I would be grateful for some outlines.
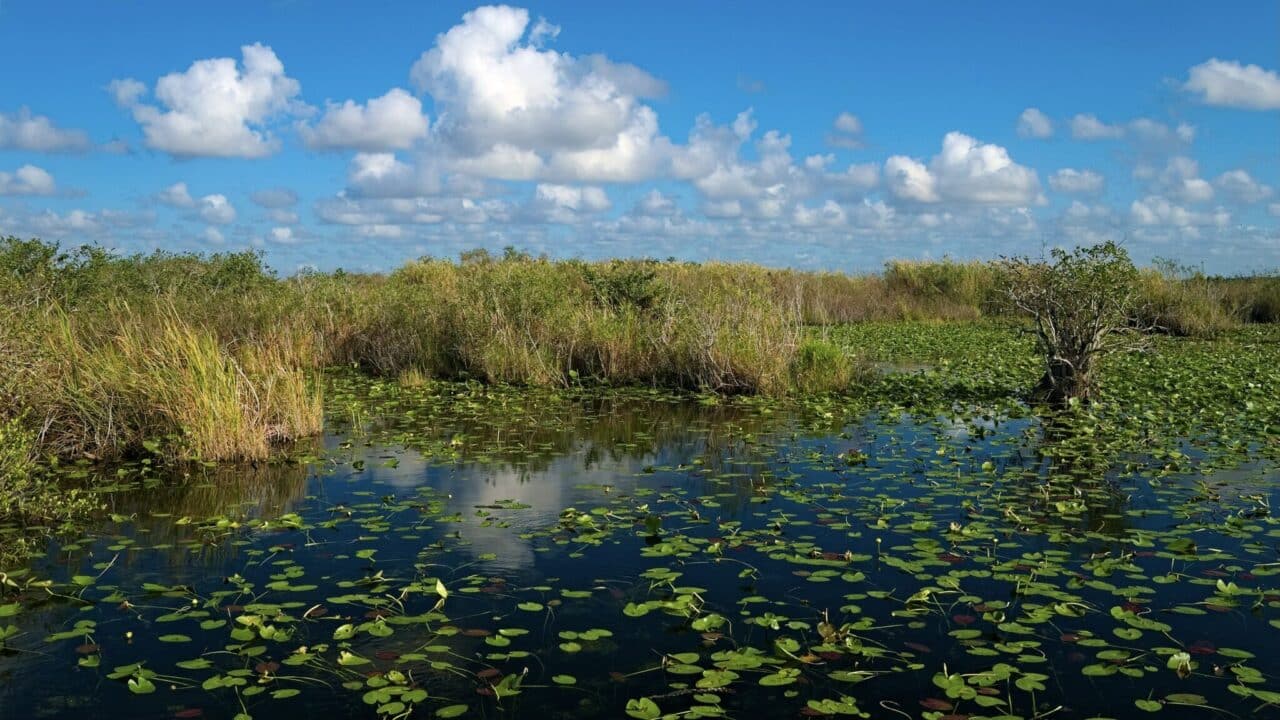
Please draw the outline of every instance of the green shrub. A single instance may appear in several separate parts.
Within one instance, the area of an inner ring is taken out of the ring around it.
[[[1134,344],[1130,324],[1137,299],[1139,274],[1125,249],[1112,241],[1077,249],[1070,252],[1055,247],[1047,259],[1009,258],[1001,261],[999,287],[1008,311],[1031,320],[1039,354],[1044,358],[1044,372],[1035,394],[1042,400],[1054,405],[1090,399],[1097,386],[1096,372],[1105,357],[1128,349]]]

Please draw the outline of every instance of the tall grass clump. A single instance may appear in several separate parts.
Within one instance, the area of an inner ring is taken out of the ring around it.
[[[892,261],[887,264],[884,277],[887,290],[899,298],[903,319],[940,319],[945,320],[974,319],[982,315],[984,307],[989,306],[995,298],[997,273],[990,263],[973,261],[963,262],[945,259],[940,261]]]
[[[1241,321],[1252,323],[1273,323],[1280,322],[1280,275],[1274,274],[1250,277],[1232,278],[1219,278],[1214,281],[1219,285],[1229,307],[1236,308]]]
[[[835,389],[852,387],[857,381],[867,378],[868,370],[857,362],[849,353],[847,349],[828,341],[820,339],[808,339],[800,345],[791,363],[791,382],[798,392],[809,394],[826,392]]]
[[[428,259],[406,265],[377,286],[376,300],[350,316],[355,320],[333,337],[337,358],[389,376],[469,377],[496,383],[555,386],[587,381],[621,384],[646,384],[724,392],[786,393],[789,389],[789,365],[804,332],[799,307],[777,296],[766,269],[744,265],[658,263],[649,261],[559,262],[512,253],[501,258],[474,252],[458,263]]]
[[[206,330],[191,325],[171,308],[160,308],[145,316],[125,305],[115,305],[93,319],[95,327],[83,328],[84,319],[63,313],[52,319],[57,325],[41,338],[39,376],[27,380],[32,391],[25,404],[41,418],[40,432],[47,446],[57,454],[109,459],[127,456],[163,438],[165,451],[176,458],[209,460],[266,459],[276,443],[317,433],[322,425],[319,392],[300,369],[283,364],[272,347],[255,343],[231,347]]]
[[[811,273],[786,270],[770,271],[776,291],[782,296],[798,298],[802,314],[807,323],[817,325],[856,322],[906,320],[931,320],[942,321],[971,320],[984,316],[995,298],[995,273],[990,263],[957,261],[946,259],[938,261],[890,261],[881,275],[848,275],[841,273]]]
[[[878,275],[850,275],[832,272],[813,273],[790,270],[774,270],[769,273],[776,293],[781,297],[798,303],[802,317],[807,324],[820,325],[881,320],[895,317],[899,309],[894,298],[890,297],[883,278]]]
[[[1196,337],[1213,337],[1238,325],[1241,309],[1234,307],[1224,285],[1195,270],[1180,267],[1170,261],[1160,261],[1153,268],[1144,269],[1139,276],[1136,321],[1141,325],[1174,335]]]

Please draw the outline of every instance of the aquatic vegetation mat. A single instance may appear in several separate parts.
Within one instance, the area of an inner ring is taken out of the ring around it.
[[[834,339],[869,355],[899,362],[861,396],[778,400],[689,395],[644,389],[573,388],[555,391],[430,382],[412,388],[334,371],[325,388],[327,435],[284,461],[250,467],[189,466],[176,473],[139,462],[105,471],[87,464],[62,470],[109,484],[103,521],[0,576],[0,713],[5,717],[270,718],[301,711],[325,717],[736,718],[772,717],[981,718],[1280,717],[1280,556],[1280,525],[1270,512],[1280,484],[1280,382],[1275,331],[1244,332],[1213,343],[1170,340],[1155,354],[1122,358],[1109,368],[1098,405],[1042,418],[1018,400],[1038,369],[1019,335],[995,326],[861,326],[839,330]]]

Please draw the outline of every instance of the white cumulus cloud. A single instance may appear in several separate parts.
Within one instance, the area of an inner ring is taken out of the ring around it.
[[[1049,185],[1053,190],[1064,193],[1083,194],[1095,194],[1101,192],[1105,183],[1102,175],[1091,170],[1079,170],[1071,168],[1063,168],[1052,174],[1049,178]]]
[[[611,202],[603,189],[596,186],[574,186],[546,183],[541,183],[536,186],[534,194],[527,208],[531,217],[538,220],[548,222],[571,223],[577,221],[581,216],[605,211],[611,208]]]
[[[1222,173],[1213,181],[1214,185],[1226,195],[1237,202],[1244,203],[1255,203],[1269,198],[1274,191],[1270,186],[1260,183],[1246,171],[1241,169],[1237,169]]]
[[[1094,141],[1125,138],[1144,151],[1173,151],[1194,141],[1196,134],[1196,127],[1185,122],[1172,126],[1150,118],[1140,117],[1125,123],[1106,123],[1092,114],[1077,114],[1071,120],[1070,125],[1072,137],[1077,140]]]
[[[1124,126],[1105,123],[1092,114],[1077,114],[1071,120],[1070,125],[1072,137],[1076,139],[1091,140],[1115,139],[1124,136]]]
[[[924,164],[907,156],[895,155],[886,160],[884,170],[885,181],[891,193],[901,199],[918,202],[936,202],[940,200],[936,179]]]
[[[350,99],[340,104],[329,104],[324,114],[314,126],[302,126],[301,133],[304,142],[313,149],[330,150],[351,149],[372,151],[406,149],[427,136],[429,124],[419,99],[399,88],[394,88],[381,97],[371,99],[363,107]]]
[[[165,188],[156,195],[156,200],[163,204],[178,208],[189,208],[194,207],[196,203],[194,199],[190,194],[187,184],[184,182],[178,182]]]
[[[936,202],[942,200],[971,204],[1024,206],[1042,202],[1039,178],[1034,170],[1013,162],[1006,149],[994,144],[983,143],[965,134],[952,131],[944,137],[941,152],[933,157],[927,167],[921,162],[905,156],[893,156],[885,162],[885,176],[891,192],[901,199],[919,202]]]
[[[855,149],[863,148],[863,125],[859,117],[849,112],[841,112],[833,122],[832,130],[828,135],[828,143],[836,147]]]
[[[138,81],[130,79],[116,81],[111,87],[118,101],[124,101],[142,127],[147,147],[182,157],[208,156],[253,158],[270,155],[279,149],[279,140],[272,135],[267,124],[276,117],[299,110],[295,99],[301,89],[298,81],[285,75],[284,65],[269,47],[259,44],[243,46],[241,64],[232,58],[218,58],[195,61],[186,71],[167,74],[157,81],[154,92],[160,106],[143,103]]]
[[[1131,220],[1138,226],[1167,226],[1175,228],[1193,228],[1197,226],[1226,226],[1230,221],[1230,214],[1221,208],[1208,212],[1195,211],[1172,202],[1167,198],[1156,195],[1149,195],[1131,202],[1130,211]]]
[[[199,201],[199,216],[208,223],[219,225],[225,225],[234,221],[237,214],[235,209],[224,195],[218,194],[203,196]]]
[[[1176,156],[1169,159],[1165,168],[1154,180],[1153,188],[1160,193],[1182,202],[1193,203],[1207,202],[1214,197],[1214,188],[1210,183],[1199,176],[1199,164],[1194,160],[1184,156]]]
[[[542,47],[555,34],[554,27],[542,21],[531,28],[527,9],[489,5],[464,14],[462,23],[437,36],[435,45],[414,63],[410,75],[416,88],[431,93],[439,115],[434,130],[461,170],[494,178],[515,179],[545,178],[560,181],[635,181],[658,173],[666,156],[666,140],[658,135],[657,114],[640,99],[664,93],[664,84],[638,68],[596,56],[577,57]]]
[[[1188,80],[1183,85],[1184,89],[1194,94],[1205,104],[1251,110],[1271,110],[1280,109],[1280,74],[1254,64],[1244,65],[1239,62],[1214,58],[1190,68]]]
[[[1045,139],[1051,137],[1053,133],[1053,124],[1051,119],[1044,113],[1037,108],[1029,107],[1020,114],[1017,125],[1017,132],[1020,137]]]
[[[0,195],[53,195],[56,191],[56,184],[52,175],[43,169],[33,165],[27,164],[18,168],[12,172],[0,171]]]
[[[40,152],[69,152],[84,151],[92,147],[89,138],[85,131],[59,128],[46,116],[32,114],[28,108],[22,107],[15,114],[0,113],[0,149],[9,150],[22,150]]]

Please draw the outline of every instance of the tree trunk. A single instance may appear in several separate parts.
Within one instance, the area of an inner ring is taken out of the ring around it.
[[[1088,363],[1083,361],[1077,365],[1060,358],[1054,358],[1049,361],[1045,373],[1033,392],[1037,400],[1056,407],[1064,406],[1072,397],[1082,401],[1088,400],[1092,390],[1092,386]]]

